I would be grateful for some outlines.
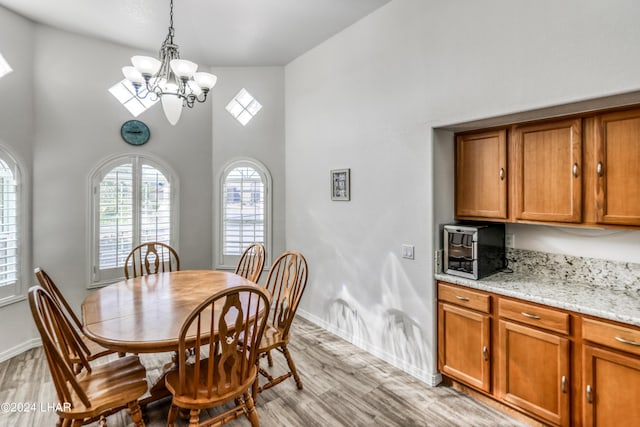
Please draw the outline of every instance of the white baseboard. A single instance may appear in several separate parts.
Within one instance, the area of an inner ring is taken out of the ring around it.
[[[433,373],[404,364],[396,357],[362,340],[354,340],[354,337],[347,334],[320,318],[299,308],[296,314],[305,319],[330,332],[375,356],[385,361],[395,367],[409,374],[430,386],[436,386],[442,381],[442,377],[440,373]]]
[[[24,352],[33,348],[41,346],[42,342],[40,338],[33,338],[0,353],[0,362],[3,362]]]

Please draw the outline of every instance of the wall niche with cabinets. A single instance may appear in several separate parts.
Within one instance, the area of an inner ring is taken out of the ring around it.
[[[640,229],[640,132],[640,107],[601,111],[455,134],[455,219],[584,226],[606,228]]]

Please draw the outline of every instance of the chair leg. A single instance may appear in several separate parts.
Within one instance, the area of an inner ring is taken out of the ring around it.
[[[200,410],[198,409],[191,409],[190,413],[189,426],[190,427],[198,427],[199,425],[199,416]]]
[[[273,361],[271,353],[271,351],[268,351],[266,354],[267,359],[269,368],[270,367],[273,367]]]
[[[301,390],[303,389],[303,385],[299,376],[296,369],[295,364],[290,354],[286,345],[287,344],[283,344],[281,347],[283,353],[287,361],[290,370],[293,375],[298,389]]]
[[[178,413],[178,408],[177,406],[172,404],[169,411],[167,419],[168,427],[174,427],[175,424],[174,424],[176,417]]]
[[[145,427],[145,424],[142,417],[142,413],[140,408],[139,403],[136,399],[135,401],[129,403],[128,405],[130,413],[131,418],[135,426],[136,427]]]
[[[246,415],[250,422],[252,427],[259,427],[260,424],[257,412],[254,403],[253,399],[247,391],[244,395],[246,412]]]

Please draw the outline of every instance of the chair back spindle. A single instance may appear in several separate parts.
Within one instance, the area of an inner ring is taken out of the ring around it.
[[[129,254],[126,259],[124,267],[125,278],[128,279],[150,274],[155,274],[161,272],[180,271],[180,261],[177,252],[170,246],[161,242],[146,242],[135,247]]]
[[[257,283],[262,273],[265,261],[266,253],[264,245],[256,242],[251,244],[244,250],[235,270],[235,273],[255,283]]]
[[[287,251],[280,255],[277,260],[273,263],[264,287],[272,294],[272,309],[269,324],[276,328],[281,330],[284,338],[288,337],[289,330],[307,283],[307,262],[303,255],[295,251]]]

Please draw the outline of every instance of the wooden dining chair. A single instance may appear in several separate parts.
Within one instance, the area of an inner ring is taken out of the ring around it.
[[[204,425],[220,425],[245,414],[253,427],[259,426],[258,416],[251,393],[253,384],[257,376],[257,345],[262,337],[270,304],[268,294],[259,286],[238,286],[217,293],[208,298],[192,311],[183,324],[179,336],[178,369],[170,372],[165,379],[167,388],[173,396],[172,402],[168,417],[168,425],[173,426],[179,408],[190,410],[189,427],[199,426],[199,414],[202,409],[210,408],[234,401],[235,406],[205,421]],[[240,340],[248,340],[247,345],[239,346]],[[194,348],[193,356],[189,356],[186,350]],[[211,330],[218,332],[213,338]]]
[[[177,252],[170,245],[160,242],[146,242],[135,247],[129,254],[126,259],[124,267],[124,273],[126,279],[162,272],[180,271],[180,261]]]
[[[303,385],[296,369],[295,364],[287,347],[290,335],[290,328],[307,283],[307,261],[301,253],[294,251],[287,251],[280,255],[274,262],[270,270],[264,286],[271,293],[271,312],[259,348],[258,365],[261,358],[267,358],[269,367],[273,367],[271,351],[276,349],[282,353],[286,359],[289,369],[287,373],[275,378],[267,371],[259,367],[259,373],[267,379],[267,383],[260,387],[258,379],[254,385],[253,396],[293,376],[298,389],[302,389]]]
[[[244,250],[235,270],[235,273],[257,284],[262,273],[265,261],[266,253],[265,246],[261,243],[256,242],[251,244]]]
[[[101,426],[106,426],[106,416],[128,407],[133,421],[136,427],[144,426],[138,400],[147,390],[146,371],[137,356],[129,356],[96,366],[89,365],[86,350],[82,345],[80,337],[54,297],[41,286],[35,286],[29,289],[29,303],[34,320],[41,337],[44,350],[59,402],[57,412],[59,419],[57,425],[64,427],[76,427],[100,420]],[[75,374],[74,369],[75,361],[70,358],[69,354],[76,354],[83,366],[82,372]]]
[[[89,361],[114,353],[114,351],[105,348],[85,336],[82,332],[83,328],[83,324],[57,286],[50,276],[42,268],[38,267],[34,269],[34,273],[39,283],[49,294],[56,302],[65,313],[66,317],[71,319],[75,328],[78,332],[81,338],[80,344],[86,352],[86,356]],[[76,372],[83,368],[78,357],[73,360]]]

